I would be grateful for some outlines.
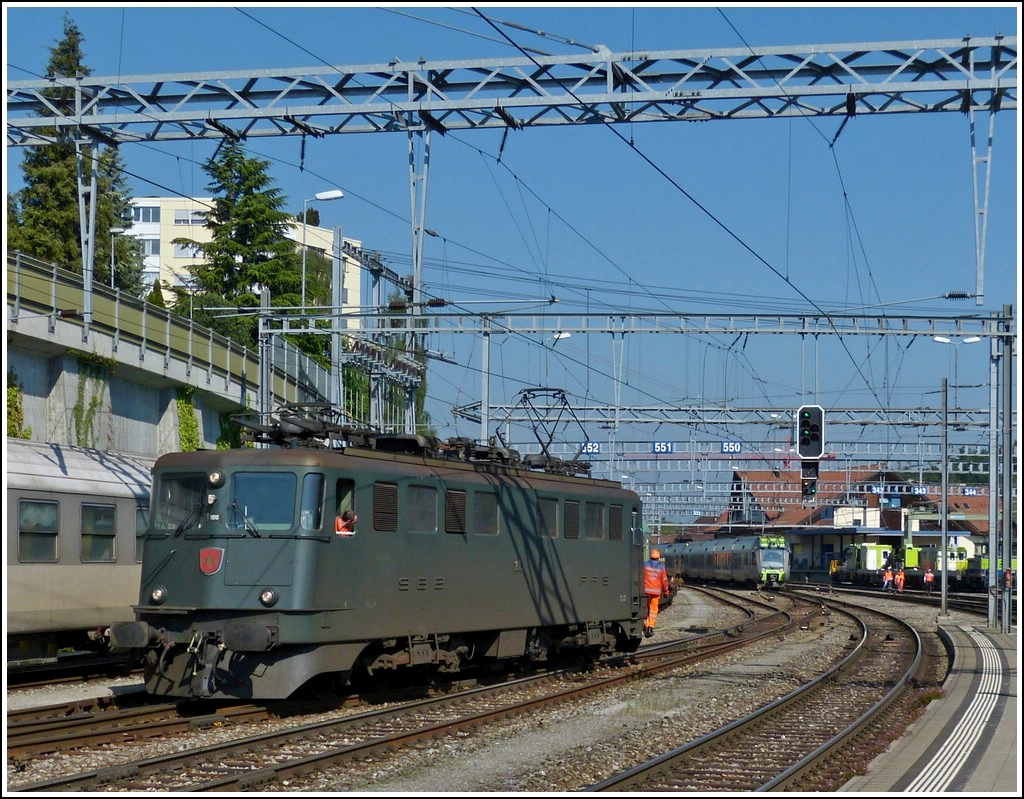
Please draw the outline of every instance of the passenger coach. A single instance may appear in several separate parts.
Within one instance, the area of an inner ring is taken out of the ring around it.
[[[112,623],[132,619],[141,573],[142,535],[147,528],[152,459],[92,449],[7,438],[6,443],[6,607],[7,661],[10,666],[54,661],[63,656],[86,653],[107,654],[106,632]]]

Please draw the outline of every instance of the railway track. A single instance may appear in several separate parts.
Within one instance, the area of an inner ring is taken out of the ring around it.
[[[265,783],[290,784],[312,771],[339,768],[359,768],[369,757],[378,768],[382,754],[442,736],[462,736],[483,725],[575,700],[725,652],[801,624],[819,609],[815,601],[803,601],[803,617],[762,600],[744,600],[749,609],[742,622],[723,630],[707,631],[646,648],[632,658],[621,658],[606,668],[531,677],[498,686],[484,687],[446,696],[296,725],[287,729],[238,738],[234,733],[230,740],[175,753],[11,787],[21,791],[89,790],[246,790]]]
[[[827,762],[836,756],[838,750],[864,731],[905,691],[911,690],[923,662],[922,640],[914,629],[899,618],[859,607],[854,613],[862,634],[847,658],[832,669],[781,698],[694,741],[624,771],[590,787],[589,791],[708,791],[819,790]]]

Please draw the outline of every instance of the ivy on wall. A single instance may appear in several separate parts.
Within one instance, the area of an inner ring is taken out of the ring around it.
[[[75,404],[72,409],[72,418],[74,430],[75,443],[82,447],[94,447],[96,436],[93,426],[116,363],[113,359],[83,352],[75,352],[75,356],[78,364],[78,377]]]
[[[32,427],[24,428],[23,389],[15,372],[9,371],[7,375],[7,434],[8,438],[30,439],[32,434]]]
[[[216,444],[218,450],[235,449],[242,447],[241,436],[241,426],[232,419],[233,412],[225,412],[220,415],[220,432]]]
[[[198,450],[201,442],[198,420],[196,416],[194,405],[194,387],[184,385],[177,388],[177,406],[180,450],[184,452],[190,452]]]

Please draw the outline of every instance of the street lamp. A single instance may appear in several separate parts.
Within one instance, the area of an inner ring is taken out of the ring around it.
[[[958,349],[961,344],[969,344],[981,341],[981,337],[977,336],[970,336],[958,341],[952,339],[944,336],[934,336],[933,338],[936,342],[954,345],[954,374],[953,378],[954,396],[954,409],[959,407],[957,398],[958,378]]]
[[[115,241],[117,236],[126,232],[126,228],[120,227],[111,227],[109,231],[111,239],[110,256],[110,285],[111,289],[115,289]]]
[[[303,310],[305,310],[306,302],[306,266],[307,260],[306,233],[308,226],[307,220],[308,204],[315,201],[327,201],[340,199],[344,197],[344,193],[338,189],[334,189],[318,193],[312,198],[304,200],[302,221],[303,229],[302,252],[301,291],[301,302]]]

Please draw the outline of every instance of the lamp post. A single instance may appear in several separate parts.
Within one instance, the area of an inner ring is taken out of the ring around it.
[[[113,290],[115,287],[115,247],[116,237],[126,232],[126,228],[120,227],[111,227],[109,231],[111,239],[110,256],[110,286]]]
[[[312,198],[304,200],[302,222],[303,229],[302,250],[301,295],[301,302],[303,310],[305,310],[306,302],[306,265],[307,261],[306,232],[308,227],[307,220],[308,204],[315,201],[326,201],[340,199],[344,197],[344,193],[338,189],[334,189],[318,193]]]
[[[981,341],[981,337],[977,336],[970,336],[958,341],[952,339],[944,336],[934,336],[933,338],[936,342],[954,345],[954,373],[953,377],[954,399],[953,404],[954,408],[959,408],[957,396],[958,380],[958,349],[961,344],[969,344]]]

